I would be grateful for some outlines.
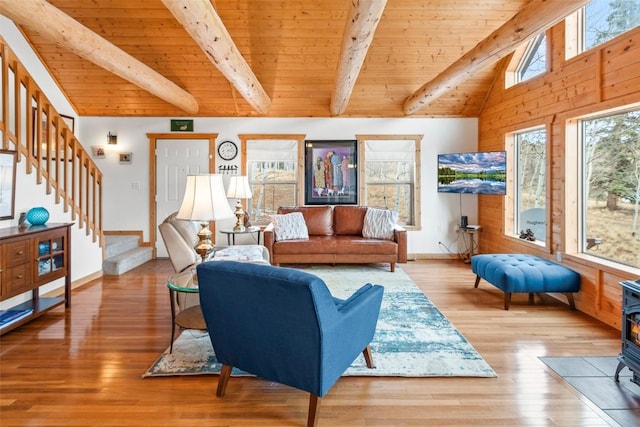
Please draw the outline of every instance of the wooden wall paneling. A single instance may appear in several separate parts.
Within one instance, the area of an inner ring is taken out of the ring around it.
[[[606,268],[601,268],[597,265],[598,260],[592,257],[587,257],[587,259],[575,259],[574,256],[564,260],[563,263],[581,274],[581,291],[575,295],[577,305],[581,311],[600,320],[604,323],[621,330],[621,306],[622,294],[619,282],[627,279],[622,275]]]
[[[600,290],[600,300],[598,300],[598,308],[600,315],[607,315],[615,323],[617,323],[617,328],[621,328],[621,325],[616,322],[621,322],[621,312],[618,304],[614,304],[614,301],[622,301],[622,289],[618,282],[625,280],[625,278],[618,274],[611,273],[607,271],[602,271],[601,275]]]
[[[640,77],[638,77],[620,81],[619,77],[614,75],[603,76],[607,83],[602,89],[602,98],[605,100],[612,100],[629,93],[634,88],[640,87]],[[632,69],[637,69],[640,65],[640,64],[637,64],[632,67],[629,67],[625,70],[621,70],[620,74],[629,74],[633,73]]]
[[[573,258],[563,259],[563,263],[577,272],[581,275],[581,291],[575,295],[576,301],[580,301],[579,309],[583,312],[597,318],[599,310],[601,298],[601,290],[602,284],[600,270],[596,267],[583,262],[577,262]]]
[[[557,65],[551,73],[538,76],[531,79],[525,83],[516,85],[504,90],[500,103],[500,110],[509,113],[516,112],[511,110],[518,106],[529,105],[545,95],[549,98],[549,102],[558,102],[563,100],[570,96],[575,96],[578,91],[576,87],[593,85],[589,78],[594,78],[594,72],[591,65],[593,61],[593,54],[590,53],[567,63],[559,71]],[[487,112],[483,111],[483,117]],[[522,113],[518,111],[518,116]]]
[[[640,47],[633,41],[640,39],[640,34],[633,37],[626,38],[618,44],[611,46],[611,48],[602,51],[602,63],[603,67],[602,80],[602,98],[605,100],[614,98],[623,95],[632,91],[640,86],[640,76],[638,76],[637,70],[640,66]]]
[[[626,105],[640,105],[640,61],[639,48],[631,42],[640,36],[640,28],[633,29],[622,36],[565,61],[563,51],[565,35],[564,24],[560,23],[549,32],[553,38],[551,57],[551,72],[526,82],[504,89],[504,78],[498,77],[479,118],[479,149],[496,149],[496,143],[504,146],[506,133],[530,127],[534,123],[550,122],[549,146],[551,181],[549,187],[550,194],[549,215],[551,237],[547,249],[531,243],[519,242],[516,237],[503,235],[495,221],[495,200],[482,197],[478,199],[479,221],[485,228],[480,243],[481,252],[525,252],[556,260],[557,252],[561,252],[562,262],[582,275],[582,289],[576,300],[579,309],[613,327],[620,328],[621,294],[618,282],[634,278],[632,269],[622,268],[618,265],[593,257],[577,254],[579,220],[571,213],[576,211],[578,202],[577,175],[578,146],[564,141],[576,141],[577,125],[573,118]],[[504,205],[497,209],[507,209]]]
[[[565,227],[564,192],[562,188],[565,180],[564,169],[564,152],[561,135],[561,130],[557,120],[546,127],[547,137],[551,143],[547,145],[547,165],[548,169],[546,183],[546,205],[549,219],[546,225],[546,238],[545,247],[549,253],[553,253],[553,248],[564,247],[563,242],[563,235],[562,231]]]
[[[431,100],[441,95],[471,75],[484,64],[496,62],[507,56],[522,43],[544,31],[549,27],[562,20],[566,14],[578,9],[588,2],[587,0],[565,1],[556,3],[532,2],[523,7],[517,14],[449,65],[446,70],[424,84],[404,101],[404,111],[409,115],[414,113],[427,106]]]

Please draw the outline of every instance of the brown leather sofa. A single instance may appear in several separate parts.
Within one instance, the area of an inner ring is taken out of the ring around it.
[[[270,260],[273,265],[304,263],[333,264],[344,263],[389,263],[391,272],[395,271],[395,263],[407,263],[407,249],[406,230],[400,226],[396,225],[393,240],[381,240],[362,237],[362,230],[367,207],[338,205],[334,207],[326,206],[279,207],[278,214],[285,214],[293,212],[301,212],[305,220],[309,235],[309,239],[300,239],[276,241],[273,222],[264,229],[264,244],[270,253]]]

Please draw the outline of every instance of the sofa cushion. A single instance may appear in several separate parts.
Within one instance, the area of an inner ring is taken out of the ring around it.
[[[294,212],[299,212],[303,214],[309,235],[324,236],[330,236],[334,234],[333,223],[333,214],[331,206],[300,206],[296,207],[281,207],[277,210],[279,214],[284,214]]]
[[[336,235],[343,235],[362,236],[362,229],[365,215],[367,211],[367,206],[334,206],[334,230]]]
[[[283,242],[276,242],[273,246],[273,253],[277,255],[292,255],[327,254],[335,254],[337,250],[335,237],[331,236],[310,236],[308,240],[294,240]]]
[[[398,213],[385,209],[372,208],[368,207],[364,219],[362,233],[363,237],[377,239],[393,240],[394,236],[394,229],[397,221]]]
[[[276,241],[299,239],[308,239],[309,235],[307,227],[302,213],[298,212],[292,212],[292,213],[281,215],[273,215],[274,231]]]
[[[379,240],[362,237],[348,236],[344,235],[335,237],[335,250],[338,255],[356,254],[377,255],[396,255],[398,252],[398,246],[394,241],[388,240]]]

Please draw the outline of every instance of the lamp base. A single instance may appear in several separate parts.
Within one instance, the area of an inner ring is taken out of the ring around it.
[[[234,231],[239,232],[237,231],[244,232],[246,229],[244,223],[244,216],[245,214],[241,203],[240,200],[237,200],[236,208],[235,213],[234,213],[237,219],[236,223],[233,229]]]
[[[210,240],[211,232],[209,228],[207,222],[200,222],[201,230],[197,233],[199,240],[194,248],[197,254],[200,255],[202,262],[206,261],[206,260],[215,247]]]

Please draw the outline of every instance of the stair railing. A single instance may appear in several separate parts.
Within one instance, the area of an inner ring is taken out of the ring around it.
[[[70,212],[70,219],[77,222],[80,229],[85,228],[87,236],[92,234],[93,240],[103,246],[104,240],[102,210],[103,186],[103,175],[74,134],[67,121],[56,110],[2,37],[0,37],[0,54],[2,97],[0,120],[0,131],[2,135],[2,149],[18,151],[18,162],[25,161],[25,170],[27,174],[36,173],[36,181],[38,185],[44,182],[47,195],[55,191],[55,204],[63,203],[64,212]]]

